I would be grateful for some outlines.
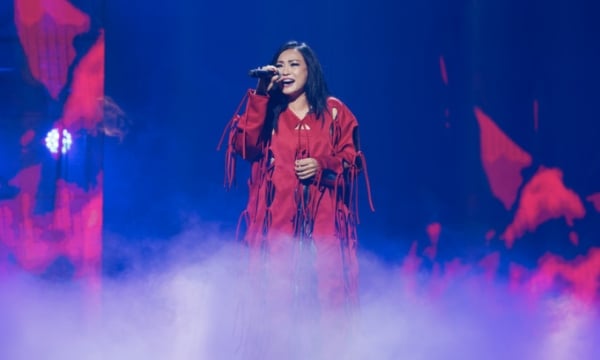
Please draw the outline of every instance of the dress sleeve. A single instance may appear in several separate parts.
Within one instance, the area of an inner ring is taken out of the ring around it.
[[[257,95],[254,90],[248,90],[245,112],[239,116],[230,133],[229,146],[233,153],[240,155],[243,159],[250,160],[254,160],[261,152],[262,148],[261,139],[261,135],[264,125],[269,97],[265,95]]]
[[[360,149],[358,131],[358,123],[355,117],[349,109],[337,99],[331,99],[329,108],[333,120],[330,133],[331,139],[331,152],[316,158],[320,166],[320,172],[315,178],[316,182],[329,187],[346,189],[348,193],[344,196],[348,199],[349,207],[355,207],[354,212],[358,214],[358,199],[357,178],[360,172],[365,174],[367,193],[370,207],[374,212],[374,207],[367,173],[366,162],[364,155]]]
[[[333,119],[330,131],[331,143],[331,152],[316,158],[325,177],[336,177],[342,174],[346,168],[357,166],[358,142],[358,123],[355,117],[352,113],[345,105],[338,101],[331,101],[332,105],[329,110]]]

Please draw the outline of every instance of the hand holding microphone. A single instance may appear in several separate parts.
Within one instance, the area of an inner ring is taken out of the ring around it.
[[[280,74],[277,68],[273,65],[267,65],[262,67],[250,70],[249,75],[250,77],[259,78],[258,83],[255,91],[259,94],[265,94],[269,92],[273,87],[278,79],[280,78]]]

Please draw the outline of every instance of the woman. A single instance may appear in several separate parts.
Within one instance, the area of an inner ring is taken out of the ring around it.
[[[358,146],[357,121],[349,109],[339,100],[329,95],[321,66],[314,52],[304,43],[292,41],[285,44],[276,52],[270,65],[260,68],[273,75],[259,80],[256,90],[249,90],[240,107],[247,101],[244,114],[237,115],[231,120],[228,152],[228,183],[232,184],[235,155],[251,162],[248,205],[243,214],[248,224],[245,239],[251,250],[252,269],[265,271],[267,278],[267,290],[285,304],[305,305],[316,302],[321,311],[339,309],[358,302],[357,281],[358,273],[355,204],[355,179],[364,160]]]

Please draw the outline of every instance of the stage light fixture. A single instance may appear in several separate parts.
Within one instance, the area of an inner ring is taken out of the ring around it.
[[[63,155],[67,153],[71,149],[72,143],[72,135],[65,129],[60,130],[55,128],[48,132],[45,141],[46,146],[52,154],[57,154],[60,146],[60,150]]]

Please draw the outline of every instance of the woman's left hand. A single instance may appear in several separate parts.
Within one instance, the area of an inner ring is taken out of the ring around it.
[[[316,175],[320,168],[319,164],[317,160],[313,158],[302,158],[304,159],[299,159],[295,161],[295,172],[299,179],[303,180],[307,179]]]

